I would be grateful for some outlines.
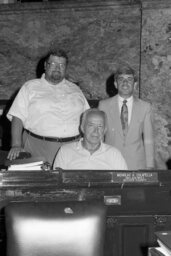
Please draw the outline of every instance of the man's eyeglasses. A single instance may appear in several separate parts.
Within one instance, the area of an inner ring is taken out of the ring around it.
[[[56,68],[56,67],[60,67],[61,69],[65,69],[66,65],[65,63],[49,62],[47,62],[48,66]]]
[[[124,83],[122,82],[127,81],[129,83],[133,83],[134,81],[134,77],[125,77],[127,78],[123,77],[118,77],[117,80],[118,83]]]

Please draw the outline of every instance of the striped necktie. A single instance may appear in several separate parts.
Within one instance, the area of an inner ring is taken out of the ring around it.
[[[123,134],[125,137],[128,131],[128,108],[126,104],[127,102],[127,100],[124,100],[123,103],[121,110],[121,117],[120,115],[122,127],[123,133]]]

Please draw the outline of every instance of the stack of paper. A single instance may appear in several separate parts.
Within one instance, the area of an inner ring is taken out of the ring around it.
[[[163,253],[164,256],[171,256],[171,231],[157,231],[159,232],[155,232],[155,233],[157,237],[157,241],[160,247],[155,248],[162,253]]]
[[[42,166],[44,162],[42,161],[37,161],[28,163],[17,164],[13,164],[8,167],[8,171],[15,171],[15,170],[19,171],[22,170],[20,171],[25,170],[23,171],[30,170],[42,170]]]
[[[156,248],[151,248],[154,250],[150,253],[149,251],[149,256],[156,256],[154,255],[159,256],[171,256],[171,254],[166,251],[163,247],[154,247]]]

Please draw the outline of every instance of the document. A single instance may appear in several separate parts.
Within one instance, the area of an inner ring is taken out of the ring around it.
[[[36,161],[27,163],[17,164],[13,164],[9,166],[8,167],[8,171],[18,171],[22,170],[20,171],[25,170],[23,171],[30,170],[42,170],[42,167],[44,162],[42,160],[40,161]]]

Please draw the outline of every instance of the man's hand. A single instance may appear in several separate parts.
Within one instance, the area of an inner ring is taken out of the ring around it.
[[[19,155],[21,151],[22,152],[26,152],[25,151],[21,146],[13,146],[10,150],[8,154],[7,159],[12,160],[16,159]]]

